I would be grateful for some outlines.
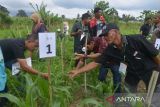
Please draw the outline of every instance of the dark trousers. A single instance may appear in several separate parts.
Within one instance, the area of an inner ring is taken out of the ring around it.
[[[146,85],[146,88],[148,88],[149,82],[152,75],[152,71],[154,71],[152,70],[150,71],[149,71],[145,73],[143,74],[145,75],[141,75],[139,76],[134,74],[130,72],[128,72],[126,77],[125,80],[126,83],[128,88],[129,88],[130,92],[137,92],[137,85],[140,80],[143,80]],[[160,103],[159,100],[160,102],[159,97],[160,99],[160,73],[159,75],[156,87],[154,91],[154,93],[152,99],[151,106],[154,107],[159,107]]]
[[[103,82],[105,81],[107,73],[108,73],[108,68],[110,68],[113,75],[113,84],[114,82],[113,86],[114,84],[114,89],[117,89],[115,91],[116,93],[120,93],[121,91],[121,74],[119,72],[119,65],[114,65],[116,64],[112,65],[109,65],[105,66],[107,65],[102,65],[100,66],[98,79]]]
[[[146,86],[146,88],[148,88],[149,82],[152,75],[152,72],[147,72],[142,75],[139,75],[131,72],[127,72],[127,74],[125,78],[125,81],[127,86],[131,92],[136,92],[137,90],[137,86],[140,80],[143,80]]]

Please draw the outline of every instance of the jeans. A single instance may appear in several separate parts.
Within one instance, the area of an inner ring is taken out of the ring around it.
[[[105,80],[106,76],[108,72],[108,68],[110,68],[113,75],[113,79],[114,89],[117,89],[115,91],[116,93],[120,93],[121,91],[121,74],[119,72],[119,65],[113,64],[115,65],[109,65],[105,66],[107,65],[102,65],[100,66],[98,80],[102,81],[103,83]]]

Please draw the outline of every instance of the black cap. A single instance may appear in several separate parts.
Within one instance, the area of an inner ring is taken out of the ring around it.
[[[95,7],[94,9],[94,13],[96,13],[102,11],[102,9],[98,7]]]
[[[105,25],[105,28],[100,36],[106,36],[106,33],[107,35],[109,31],[113,29],[119,30],[119,28],[116,24],[112,23],[109,23]]]

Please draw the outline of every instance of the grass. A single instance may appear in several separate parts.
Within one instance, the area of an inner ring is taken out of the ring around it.
[[[96,69],[91,72],[87,73],[87,80],[88,92],[86,96],[84,93],[84,78],[83,74],[77,77],[73,80],[69,79],[67,75],[68,72],[74,68],[73,51],[73,40],[74,39],[69,36],[64,38],[63,46],[64,48],[62,53],[60,47],[61,41],[57,36],[57,56],[51,59],[51,76],[52,84],[51,84],[53,91],[53,95],[52,107],[88,107],[106,107],[105,96],[101,93],[105,92],[108,93],[112,93],[113,91],[112,92],[113,85],[111,72],[107,77],[107,84],[106,84],[99,82],[97,78],[98,74],[98,69]],[[8,107],[48,107],[50,102],[49,99],[49,86],[48,81],[40,77],[39,77],[22,72],[17,76],[11,76],[11,74],[9,70],[7,70],[8,78],[8,84],[9,90],[8,94],[4,95],[11,100],[5,105]],[[12,26],[9,28],[0,29],[0,38],[14,38],[25,37],[30,31],[31,33],[31,28],[32,22],[28,19],[30,18],[14,18],[14,22]],[[141,24],[142,23],[129,22],[128,24],[121,22],[119,22],[120,29],[123,35],[139,33],[139,28]],[[38,70],[42,72],[48,72],[47,69],[48,60],[47,59],[43,62],[40,62],[38,58],[37,53],[34,53],[33,59],[33,67]],[[60,24],[56,24],[56,26],[52,26],[53,28],[54,29],[50,28],[50,31],[55,32],[57,28],[60,28]],[[63,53],[64,72],[62,72],[61,59],[61,54]],[[70,25],[70,30],[73,23],[70,19],[69,23]]]

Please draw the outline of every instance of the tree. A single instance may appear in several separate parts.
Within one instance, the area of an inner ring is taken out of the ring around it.
[[[76,22],[80,21],[81,19],[81,17],[79,13],[78,12],[77,17],[75,21]]]
[[[95,8],[96,7],[98,7],[101,8],[105,13],[109,8],[109,2],[102,1],[96,2]]]
[[[0,6],[0,27],[10,27],[10,25],[11,25],[13,21],[12,20],[9,16],[9,12],[6,7],[5,7],[1,5]]]
[[[64,19],[66,18],[65,15],[62,15],[61,18]]]
[[[160,11],[157,11],[158,14],[160,14]]]
[[[77,17],[77,19],[80,19],[80,14],[78,12]]]
[[[118,11],[114,8],[110,8],[109,6],[109,2],[103,1],[98,1],[100,2],[96,2],[95,7],[98,7],[102,9],[103,13],[103,15],[107,21],[108,22],[112,22],[117,23],[119,17],[118,16]],[[93,10],[92,11],[93,13]]]
[[[144,18],[148,17],[152,17],[155,13],[154,11],[148,10],[143,10],[143,12],[141,12],[140,18],[144,19]]]
[[[50,29],[54,29],[52,27],[52,24],[56,22],[58,25],[61,25],[62,23],[62,17],[59,17],[58,14],[54,15],[55,14],[51,13],[52,12],[47,10],[47,6],[46,3],[45,5],[43,1],[40,5],[36,4],[34,4],[30,3],[30,5],[35,11],[35,12],[39,13],[42,19],[47,26],[47,29],[48,27],[50,31]],[[60,22],[61,24],[59,24]]]
[[[0,28],[3,27],[3,28],[5,27],[9,28],[7,27],[11,27],[10,26],[13,22],[11,18],[5,13],[0,11]]]
[[[114,8],[110,8],[106,11],[107,17],[109,17],[111,22],[115,22],[116,23],[118,19],[118,11]]]
[[[25,11],[23,10],[18,10],[18,12],[16,16],[25,17],[27,17],[27,15]]]
[[[122,19],[127,25],[131,17],[131,15],[127,15],[123,14],[122,17]]]
[[[0,6],[0,11],[4,13],[8,16],[9,14],[9,12],[6,7],[5,7],[1,5]]]

